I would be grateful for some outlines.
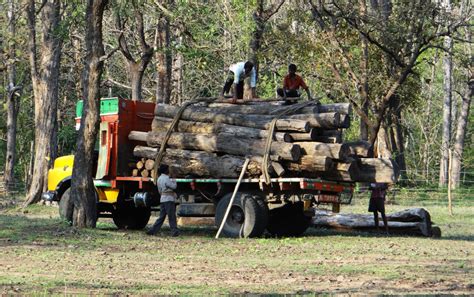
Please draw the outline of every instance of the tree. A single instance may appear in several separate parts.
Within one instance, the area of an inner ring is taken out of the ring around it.
[[[83,76],[83,91],[84,105],[81,120],[81,124],[77,141],[77,150],[74,157],[74,166],[72,175],[71,190],[71,200],[74,205],[73,218],[73,225],[77,227],[86,227],[95,228],[97,219],[97,196],[93,182],[93,158],[94,146],[98,131],[100,107],[100,98],[99,91],[104,62],[106,58],[103,44],[102,27],[103,14],[108,1],[106,0],[88,0],[86,11],[86,32],[85,37],[86,55]]]
[[[52,0],[42,1],[41,5],[38,9],[40,12],[42,29],[41,32],[42,39],[41,46],[41,51],[38,52],[36,25],[36,15],[38,14],[34,0],[29,0],[27,7],[27,16],[29,32],[29,56],[34,102],[35,135],[34,140],[35,149],[34,162],[34,168],[30,186],[26,198],[25,206],[39,201],[42,193],[47,183],[47,172],[48,168],[56,156],[50,153],[56,145],[57,119],[57,109],[58,99],[60,62],[62,46],[62,39],[60,33],[61,4],[59,0]]]
[[[258,75],[258,68],[259,64],[258,56],[261,46],[266,24],[271,17],[279,10],[286,0],[279,0],[274,3],[270,4],[268,8],[265,7],[265,0],[257,0],[256,10],[253,13],[253,18],[255,27],[253,31],[252,36],[250,43],[250,55],[249,60],[253,62]]]
[[[449,153],[451,138],[452,116],[452,75],[453,63],[452,58],[453,42],[451,36],[444,36],[444,45],[445,53],[443,59],[443,68],[444,80],[443,87],[444,91],[443,110],[443,124],[442,135],[441,156],[440,163],[439,186],[446,186],[448,181]],[[443,8],[449,13],[451,12],[451,4],[450,0],[443,0],[442,3]]]
[[[142,99],[142,82],[144,73],[153,56],[153,48],[148,44],[146,40],[143,16],[143,6],[138,4],[136,0],[132,1],[133,17],[137,23],[130,27],[131,35],[136,35],[138,41],[139,55],[138,59],[133,57],[132,53],[125,37],[126,23],[125,19],[120,14],[120,12],[117,13],[116,22],[117,28],[120,32],[118,38],[120,50],[125,58],[128,65],[128,72],[131,85],[132,100],[141,101]]]
[[[402,5],[398,3],[392,8],[392,12],[385,21],[380,17],[385,18],[386,14],[364,16],[360,14],[360,10],[355,8],[351,2],[333,0],[328,2],[316,1],[310,1],[314,19],[331,46],[327,47],[333,73],[335,78],[345,85],[345,96],[352,104],[359,117],[369,126],[369,141],[374,145],[377,139],[380,128],[385,119],[390,106],[396,106],[399,95],[410,76],[422,61],[420,57],[431,49],[439,47],[443,38],[452,34],[467,23],[469,13],[455,18],[450,14],[439,9],[436,3],[426,0],[413,1]],[[368,96],[369,100],[369,108],[367,114],[351,94],[356,93],[360,97],[361,84],[362,80],[353,63],[351,48],[351,39],[346,37],[356,33],[366,37],[372,51],[368,54],[378,61],[381,55],[389,58],[391,64],[383,65],[386,69],[390,66],[390,76],[369,78],[373,83],[380,82],[377,86],[373,85]],[[351,93],[350,85],[355,91]],[[445,25],[449,19],[449,25]]]
[[[464,91],[459,93],[462,100],[461,109],[458,117],[453,149],[452,168],[451,176],[452,180],[452,185],[459,188],[465,142],[465,138],[469,116],[471,101],[474,91],[474,74],[472,70],[472,64],[473,56],[471,46],[472,35],[470,30],[466,27],[465,32],[465,40],[464,47],[465,49],[462,54],[463,60],[462,68],[464,71],[464,78],[463,82],[464,86]],[[464,3],[464,7],[465,9],[468,3]]]
[[[7,107],[7,142],[6,157],[4,177],[5,186],[7,191],[10,191],[15,181],[14,172],[16,161],[16,146],[17,124],[17,117],[19,110],[20,102],[18,93],[21,89],[21,86],[17,85],[16,72],[16,49],[15,44],[13,41],[16,36],[16,9],[14,1],[10,0],[8,2],[7,16],[8,22],[8,39],[11,41],[6,45],[9,47],[8,52],[7,66],[8,80],[6,103]]]

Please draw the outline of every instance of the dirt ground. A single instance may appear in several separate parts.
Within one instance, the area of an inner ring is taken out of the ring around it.
[[[159,236],[151,237],[140,231],[119,231],[109,220],[101,220],[96,230],[76,230],[60,220],[54,207],[34,206],[25,211],[13,208],[0,209],[0,294],[209,294],[247,293],[260,294],[317,294],[326,293],[367,295],[371,294],[474,294],[474,206],[466,205],[453,218],[445,215],[446,207],[434,206],[428,208],[434,220],[442,229],[443,237],[439,239],[393,236],[361,232],[345,233],[311,228],[301,238],[214,239],[216,228],[182,228],[182,236],[175,238],[169,236],[169,229],[165,228]],[[364,211],[365,207],[355,205],[342,211]],[[406,206],[393,206],[390,210],[398,210]]]

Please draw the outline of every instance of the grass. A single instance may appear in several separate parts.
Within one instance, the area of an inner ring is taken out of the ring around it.
[[[36,205],[25,210],[10,208],[0,210],[0,294],[146,294],[184,294],[189,295],[245,293],[268,294],[278,293],[289,294],[334,294],[471,294],[474,289],[474,201],[467,199],[455,202],[454,216],[448,216],[446,202],[439,200],[419,200],[399,199],[387,206],[388,213],[410,207],[426,207],[444,235],[439,239],[384,235],[362,232],[343,233],[330,230],[310,229],[301,238],[214,239],[215,228],[183,228],[181,237],[175,238],[169,236],[169,230],[165,228],[161,236],[153,237],[146,236],[143,231],[129,231],[117,230],[110,220],[99,221],[98,228],[92,230],[72,228],[58,218],[56,208]],[[367,198],[357,197],[352,205],[342,208],[343,212],[366,213]]]

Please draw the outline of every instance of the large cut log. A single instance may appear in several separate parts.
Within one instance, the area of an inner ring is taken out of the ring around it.
[[[350,155],[356,156],[358,157],[365,158],[369,157],[369,152],[371,147],[370,143],[366,141],[360,140],[361,141],[349,142],[344,143],[350,148]]]
[[[264,115],[249,115],[234,113],[230,113],[208,112],[206,108],[189,106],[181,115],[181,119],[202,122],[224,123],[238,126],[242,126],[263,129],[269,129],[273,117]],[[279,119],[276,123],[276,130],[289,131],[309,132],[310,128],[309,123],[303,120],[289,119]],[[162,117],[173,118],[178,112],[179,108],[174,106],[162,104],[157,104],[155,108],[155,116]]]
[[[208,109],[208,111],[213,112],[231,113],[254,114],[268,115],[275,114],[285,111],[291,108],[291,106],[277,106],[270,104],[246,105],[219,103],[211,103],[207,106],[213,109]],[[296,112],[298,113],[312,113],[310,114],[318,113],[319,109],[315,103],[314,105],[302,108]]]
[[[336,112],[340,114],[352,114],[352,105],[351,107],[350,103],[335,103],[333,104],[321,104],[319,107],[319,113],[327,113]]]
[[[338,130],[330,130],[318,128],[313,128],[314,132],[316,135],[317,136],[329,136],[333,137],[342,136],[342,130],[336,129]]]
[[[197,133],[204,134],[212,134],[225,133],[234,135],[235,137],[254,138],[258,139],[260,138],[268,138],[268,130],[263,130],[254,128],[238,126],[220,123],[210,123],[179,120],[177,132]],[[152,131],[159,132],[166,132],[169,128],[173,120],[169,118],[155,117],[152,123]],[[291,137],[289,133],[281,132],[275,132],[273,139],[277,141],[291,142]]]
[[[314,128],[313,128],[307,133],[290,133],[288,134],[291,140],[291,141],[295,142],[302,141],[314,141],[318,135],[317,130]]]
[[[342,132],[338,130],[325,130],[329,132],[325,134],[321,128],[312,128],[309,133],[288,133],[293,142],[306,141],[313,141],[327,143],[342,143]]]
[[[167,149],[162,161],[162,163],[170,166],[170,173],[174,176],[184,177],[190,175],[201,177],[226,178],[238,178],[246,158],[231,155],[217,156],[216,154],[200,151],[194,151],[171,149]],[[135,146],[133,154],[138,157],[144,157],[154,159],[158,153],[158,149],[144,146]],[[250,161],[247,170],[247,176],[261,176],[261,164],[254,161]]]
[[[414,235],[430,237],[434,235],[440,236],[440,234],[433,234],[433,226],[428,212],[422,208],[413,208],[390,214],[387,214],[389,232],[394,233],[408,235]],[[312,221],[314,227],[320,227],[331,228],[344,231],[355,230],[373,231],[377,230],[372,214],[359,214],[341,213],[337,214],[321,210],[316,210],[315,215]],[[383,222],[380,218],[379,223],[379,228],[383,229]]]
[[[309,125],[313,128],[317,128],[334,129],[341,128],[341,123],[340,121],[341,117],[339,113],[323,113],[321,114],[299,114],[287,116],[283,117],[286,119],[300,120],[304,121],[309,122]]]
[[[342,143],[342,136],[315,136],[315,141],[325,143]]]
[[[218,152],[241,156],[250,155],[263,155],[265,147],[265,140],[258,140],[241,138],[237,138],[232,135],[223,133],[217,134],[197,134],[173,132],[168,141],[168,146],[174,148],[196,150],[200,150],[208,152]],[[300,158],[301,152],[300,146],[292,143],[276,142],[272,142],[270,150],[271,154],[280,156],[284,160],[296,161]],[[163,141],[166,133],[162,132],[152,132],[148,132],[147,141],[148,146],[159,147]]]
[[[317,156],[324,156],[328,157],[332,159],[345,160],[349,155],[350,151],[348,147],[343,144],[324,143],[318,142],[297,142],[293,143],[300,146],[302,154],[306,155]]]
[[[374,158],[362,158],[357,160],[358,172],[353,178],[354,181],[359,182],[374,182],[387,183],[391,184],[397,182],[399,174],[399,170],[397,166],[392,159]]]
[[[298,162],[284,162],[284,166],[290,171],[299,172],[307,172],[326,171],[331,168],[333,163],[331,159],[325,156],[302,156]]]
[[[137,141],[141,142],[145,142],[146,144],[148,133],[149,132],[137,131],[131,131],[128,136],[129,140]]]
[[[341,163],[343,162],[335,162],[333,168],[325,171],[314,172],[314,175],[325,179],[335,181],[351,182],[354,180],[354,176],[358,173],[357,163],[353,162]]]

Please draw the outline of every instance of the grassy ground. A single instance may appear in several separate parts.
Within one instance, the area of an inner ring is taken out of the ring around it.
[[[185,228],[179,238],[170,237],[166,227],[160,237],[147,237],[143,231],[119,231],[110,221],[101,220],[96,230],[77,230],[70,227],[58,218],[56,207],[34,206],[24,211],[11,207],[0,210],[0,293],[69,294],[180,294],[279,293],[410,294],[474,294],[474,200],[456,200],[454,217],[449,216],[444,202],[437,200],[397,200],[397,205],[387,205],[389,212],[413,206],[425,206],[430,212],[433,219],[441,228],[443,236],[439,239],[393,236],[365,233],[339,233],[334,231],[309,229],[302,238],[220,239],[214,240],[215,229]],[[342,212],[366,212],[367,199],[356,199],[354,205],[343,208]]]

